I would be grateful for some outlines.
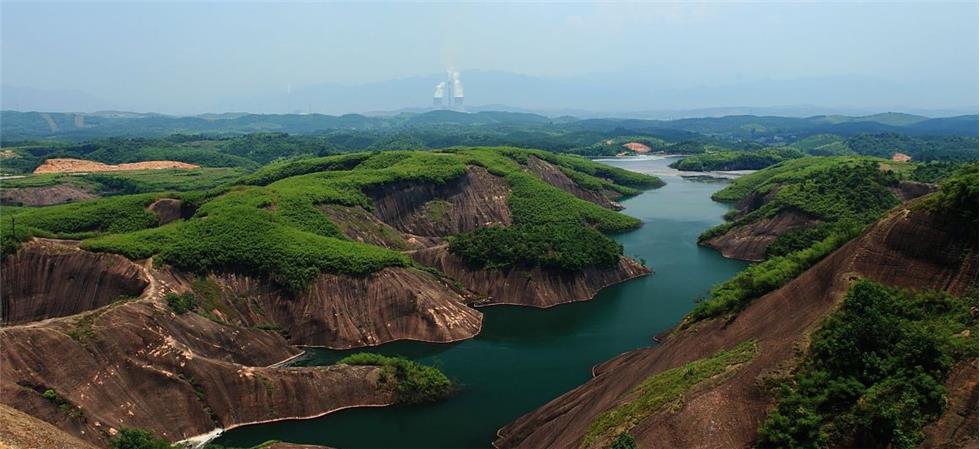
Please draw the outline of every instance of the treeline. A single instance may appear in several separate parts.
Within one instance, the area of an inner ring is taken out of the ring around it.
[[[670,167],[683,171],[708,171],[731,170],[757,170],[774,165],[786,160],[804,157],[803,153],[792,147],[780,147],[778,148],[771,148],[754,151],[727,151],[709,152],[690,156],[671,163]]]

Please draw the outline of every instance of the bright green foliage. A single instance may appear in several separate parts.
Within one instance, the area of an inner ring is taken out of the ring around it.
[[[667,406],[683,399],[683,395],[693,387],[716,376],[731,373],[736,366],[750,361],[757,353],[757,346],[754,341],[744,341],[729,349],[717,352],[709,357],[690,362],[682,366],[661,372],[648,377],[627,394],[631,399],[604,412],[593,420],[583,440],[582,447],[587,448],[592,446],[594,442],[609,440],[630,430],[643,421]]]
[[[627,432],[624,432],[619,434],[613,442],[609,447],[609,449],[637,449],[635,438]]]
[[[842,222],[828,236],[804,249],[781,256],[773,257],[757,264],[752,265],[740,272],[732,278],[712,288],[708,299],[698,303],[685,320],[685,324],[740,311],[757,298],[782,286],[845,243],[860,234],[864,227]]]
[[[357,353],[339,360],[337,364],[383,366],[383,374],[381,380],[395,389],[397,396],[397,402],[401,404],[410,404],[432,402],[445,398],[452,392],[452,382],[436,368],[422,365],[401,357],[391,357],[370,353]]]
[[[747,184],[754,187],[756,193],[776,192],[764,205],[732,221],[706,231],[698,238],[701,242],[725,233],[737,226],[744,225],[785,212],[800,213],[820,221],[818,225],[789,231],[775,240],[767,250],[767,260],[751,266],[732,278],[713,288],[708,299],[699,303],[687,318],[689,322],[740,311],[754,299],[783,285],[843,244],[860,234],[863,229],[900,202],[888,188],[898,183],[898,175],[892,171],[881,170],[876,162],[846,158],[828,158],[812,164],[808,158],[789,162],[747,176],[737,181],[732,187],[743,179],[753,177]],[[791,166],[806,175],[785,171],[786,166]]]
[[[954,172],[941,183],[939,193],[930,197],[924,202],[924,206],[934,210],[947,212],[961,217],[969,223],[976,224],[978,217],[978,169],[976,164],[971,164],[960,168]]]
[[[469,264],[479,267],[498,269],[520,266],[537,266],[575,271],[590,267],[610,267],[616,265],[623,250],[622,246],[593,229],[574,225],[547,224],[535,226],[494,227],[482,228],[467,234],[460,235],[450,240],[450,251],[464,258]]]
[[[322,171],[335,170],[349,170],[372,155],[369,153],[349,153],[338,155],[301,159],[275,161],[264,166],[252,174],[242,179],[244,184],[266,185],[279,180],[294,176]]]
[[[409,262],[404,255],[382,248],[318,235],[287,225],[272,211],[263,208],[271,197],[266,191],[236,190],[202,206],[197,217],[158,228],[129,234],[111,235],[85,241],[82,246],[89,250],[118,252],[134,259],[158,254],[160,260],[185,270],[201,273],[216,269],[238,270],[259,275],[268,275],[276,282],[294,291],[302,290],[307,283],[323,271],[355,274],[367,274],[388,266],[406,266]]]
[[[803,153],[791,147],[783,147],[752,151],[728,151],[703,153],[687,157],[672,163],[670,166],[679,170],[686,171],[740,170],[756,170],[771,166],[783,161],[802,157]]]
[[[193,310],[197,307],[197,300],[193,293],[188,292],[183,294],[169,293],[166,296],[166,300],[168,305],[174,313],[180,315]]]
[[[638,186],[654,185],[660,180],[606,167],[579,157],[565,156],[557,158],[544,152],[503,148],[427,152],[403,151],[351,154],[274,163],[243,180],[250,185],[222,186],[205,191],[112,197],[81,203],[16,211],[16,233],[2,232],[4,252],[12,251],[17,242],[35,235],[90,237],[81,244],[88,250],[120,253],[131,258],[151,258],[197,274],[215,270],[230,270],[268,277],[292,291],[300,291],[321,272],[367,274],[388,266],[408,266],[410,260],[403,254],[375,246],[348,241],[339,228],[320,209],[325,203],[374,209],[369,192],[383,186],[418,183],[443,184],[461,178],[469,165],[479,165],[504,178],[513,189],[508,201],[516,226],[548,226],[557,231],[546,235],[540,231],[531,234],[534,247],[552,249],[536,257],[546,264],[569,267],[608,263],[613,252],[622,252],[618,245],[595,231],[621,231],[639,226],[640,221],[577,198],[525,172],[519,161],[533,155],[550,160],[595,188],[635,192],[617,182]],[[189,210],[197,210],[191,218],[157,227],[157,217],[145,209],[154,199],[168,195],[182,199]],[[572,247],[575,237],[589,237],[580,254]],[[1,224],[9,224],[6,214]]]
[[[172,446],[166,441],[157,437],[150,432],[142,429],[121,428],[118,434],[110,440],[109,449],[172,449]]]
[[[916,448],[922,442],[922,427],[937,418],[945,407],[944,379],[955,361],[977,354],[977,321],[970,308],[976,306],[976,298],[956,298],[940,292],[919,293],[888,288],[868,281],[859,281],[849,291],[840,309],[831,316],[814,335],[805,361],[792,378],[782,385],[779,402],[759,430],[758,447],[789,448],[820,448],[846,446],[877,448]]]
[[[23,208],[12,214],[6,213],[7,208],[0,209],[4,213],[0,220],[0,239],[4,256],[13,253],[21,242],[35,236],[48,236],[64,238],[82,238],[100,233],[129,232],[152,227],[158,224],[158,217],[145,208],[158,198],[169,196],[165,194],[144,194],[140,195],[121,196],[40,208]]]
[[[786,161],[757,172],[740,177],[725,188],[715,193],[711,198],[717,201],[726,201],[733,202],[741,200],[753,192],[767,192],[775,186],[783,184],[802,181],[816,173],[830,168],[837,167],[858,165],[867,162],[887,163],[885,161],[871,158],[855,157],[807,157]]]
[[[535,177],[517,171],[506,177],[511,186],[512,192],[508,202],[516,225],[573,224],[590,226],[604,232],[620,232],[637,228],[641,223],[635,218],[615,212],[568,194]]]
[[[791,229],[780,235],[766,248],[765,257],[768,258],[783,256],[809,248],[814,244],[826,238],[839,227],[829,223],[822,223],[809,227],[804,227]]]

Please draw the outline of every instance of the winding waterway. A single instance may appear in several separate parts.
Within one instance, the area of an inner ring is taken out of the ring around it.
[[[429,405],[397,407],[350,409],[319,418],[241,427],[228,432],[214,442],[230,446],[250,446],[272,439],[345,448],[489,448],[497,429],[589,379],[593,365],[629,350],[654,344],[651,337],[675,325],[714,284],[730,277],[745,266],[742,262],[722,258],[717,252],[695,245],[698,234],[721,221],[728,207],[711,201],[710,195],[725,185],[721,181],[687,180],[668,167],[669,158],[644,157],[603,161],[612,165],[660,176],[668,185],[624,201],[625,213],[643,220],[643,228],[614,237],[624,245],[626,254],[643,259],[655,274],[605,289],[591,301],[564,305],[545,310],[508,306],[481,308],[485,315],[483,331],[474,339],[454,344],[395,342],[375,348],[346,351],[311,350],[302,364],[315,365],[328,364],[352,352],[374,352],[401,355],[423,363],[437,366],[462,387],[459,392],[446,401]]]

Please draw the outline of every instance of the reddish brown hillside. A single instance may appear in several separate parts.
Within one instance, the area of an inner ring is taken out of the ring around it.
[[[642,448],[742,448],[751,446],[759,424],[765,417],[774,400],[764,387],[762,380],[792,364],[807,336],[833,308],[854,280],[862,277],[897,287],[924,289],[940,289],[959,294],[975,284],[977,276],[977,238],[975,229],[966,229],[960,221],[901,206],[891,212],[860,237],[847,244],[783,287],[756,300],[733,320],[716,319],[700,323],[674,334],[658,347],[630,352],[596,367],[594,379],[500,429],[496,443],[498,448],[578,448],[586,431],[598,415],[623,402],[633,387],[651,375],[703,358],[747,340],[758,341],[758,355],[725,380],[702,384],[687,393],[682,403],[668,408],[639,423],[631,431]]]

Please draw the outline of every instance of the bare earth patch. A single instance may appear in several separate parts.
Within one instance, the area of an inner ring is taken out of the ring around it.
[[[40,166],[35,169],[34,174],[53,173],[103,172],[119,171],[142,170],[181,169],[186,170],[199,168],[198,165],[175,161],[148,161],[132,163],[125,163],[116,165],[106,164],[100,162],[77,159],[63,158],[54,158],[47,160]]]

